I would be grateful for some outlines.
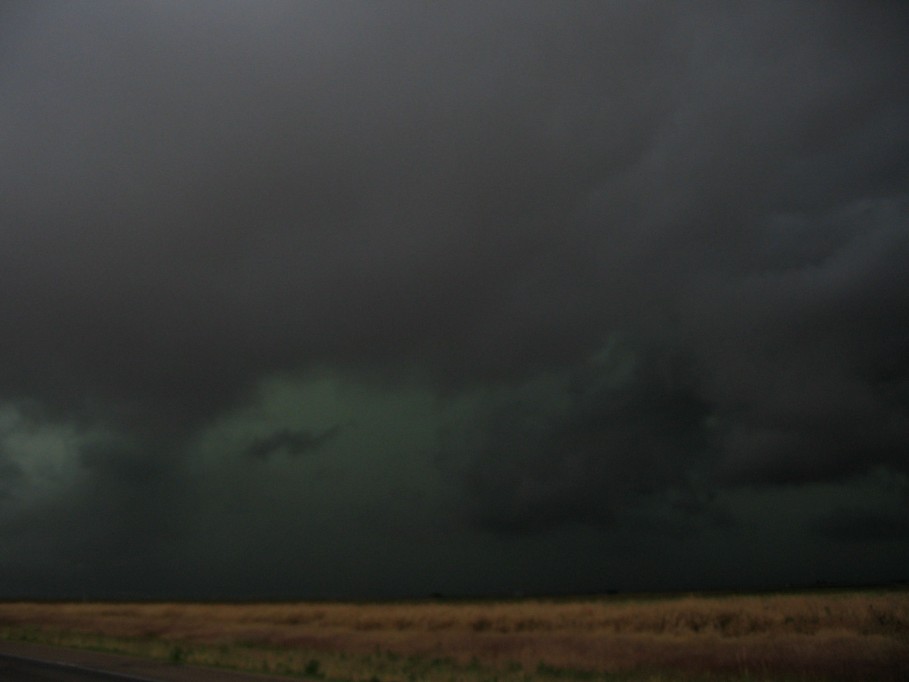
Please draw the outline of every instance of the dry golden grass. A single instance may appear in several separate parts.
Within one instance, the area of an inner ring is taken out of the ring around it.
[[[302,672],[313,656],[321,656],[320,672],[341,679],[358,679],[358,674],[334,665],[331,661],[369,659],[374,668],[376,654],[415,662],[448,659],[462,671],[450,679],[484,679],[509,673],[540,676],[566,670],[612,673],[647,670],[686,675],[711,674],[766,679],[784,675],[796,679],[909,680],[909,592],[817,593],[813,594],[642,599],[533,600],[488,602],[192,604],[176,603],[0,603],[0,626],[6,637],[75,634],[125,642],[139,640],[183,646],[203,662],[225,662],[232,649],[266,652],[272,660],[264,669]],[[429,672],[395,675],[394,667],[384,666],[382,679],[433,679]],[[464,670],[483,671],[469,678]]]

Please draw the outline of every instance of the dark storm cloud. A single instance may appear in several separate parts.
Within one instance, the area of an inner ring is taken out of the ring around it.
[[[880,464],[905,470],[909,428],[906,393],[909,320],[903,312],[909,305],[909,290],[904,284],[904,264],[909,256],[909,203],[904,198],[865,205],[845,216],[817,216],[818,225],[835,233],[845,226],[853,233],[825,258],[796,267],[765,270],[726,283],[722,291],[691,302],[689,319],[708,326],[698,344],[707,384],[705,392],[716,405],[723,430],[724,475],[738,481],[799,482],[850,475]]]
[[[209,472],[191,471],[200,434],[256,397],[269,376],[306,378],[323,369],[393,393],[412,382],[451,405],[488,391],[496,398],[471,404],[473,423],[427,458],[449,473],[474,525],[502,533],[585,524],[604,528],[641,500],[665,497],[697,517],[722,515],[710,502],[717,490],[846,480],[877,467],[905,473],[909,464],[909,294],[904,275],[909,256],[909,18],[901,3],[517,3],[201,2],[4,4],[0,41],[0,398],[48,429],[68,427],[79,468],[74,481],[18,518],[66,513],[98,531],[98,546],[137,527],[154,539],[153,517],[172,530],[174,515],[207,508],[194,490]],[[251,426],[236,437],[269,466],[307,466],[306,459],[269,456],[339,446],[328,426],[300,414],[297,422]],[[595,359],[619,337],[633,369],[621,377]],[[22,434],[10,472],[48,435]]]
[[[0,449],[0,508],[15,494],[21,483],[22,477],[22,471],[20,466],[16,463],[10,460],[4,451]]]
[[[276,453],[282,452],[291,456],[298,456],[318,449],[338,435],[341,429],[340,425],[331,428],[316,432],[304,430],[297,430],[283,429],[266,437],[255,439],[245,450],[246,456],[256,459],[265,459]]]
[[[817,534],[835,541],[844,541],[852,543],[863,543],[885,541],[904,541],[909,535],[909,512],[902,515],[871,510],[840,507],[816,522],[813,529]]]
[[[563,15],[551,5],[528,5],[517,18],[510,7],[451,6],[430,13],[395,4],[386,7],[274,4],[258,7],[202,5],[39,7],[20,33],[7,36],[16,56],[5,71],[6,157],[20,159],[5,172],[4,222],[16,227],[5,232],[5,316],[19,323],[7,332],[6,390],[83,404],[87,393],[122,410],[162,410],[169,421],[209,413],[261,373],[316,361],[360,364],[427,360],[450,377],[522,372],[526,366],[559,358],[592,340],[575,318],[587,307],[578,288],[589,283],[584,246],[589,240],[571,216],[598,175],[631,163],[660,113],[645,105],[666,79],[659,66],[670,62],[672,48],[661,44],[672,17],[585,9]],[[600,39],[613,20],[622,24],[611,40]],[[515,357],[514,340],[524,337],[522,357]],[[571,336],[549,331],[571,322]]]
[[[468,513],[477,526],[500,532],[544,531],[555,525],[580,523],[603,527],[616,523],[616,513],[637,499],[674,490],[677,508],[696,514],[706,510],[688,475],[712,459],[710,409],[692,388],[691,379],[675,357],[645,357],[617,340],[597,357],[570,371],[558,385],[518,387],[514,392],[483,406],[452,430],[452,441],[464,443],[446,456],[473,495]],[[463,434],[473,429],[480,432],[465,441]]]
[[[15,463],[14,493],[0,503],[0,544],[4,553],[0,565],[9,594],[77,597],[89,593],[110,598],[142,596],[153,585],[162,585],[178,573],[173,554],[174,545],[181,537],[187,513],[192,511],[192,497],[186,493],[191,480],[169,454],[146,443],[137,443],[125,438],[98,437],[73,448],[76,459],[74,476],[61,476],[46,459],[50,441],[43,441],[43,447],[34,447]]]

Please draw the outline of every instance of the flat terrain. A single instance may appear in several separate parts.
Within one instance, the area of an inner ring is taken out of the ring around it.
[[[536,679],[719,680],[906,680],[909,669],[909,591],[865,591],[741,596],[609,597],[594,599],[525,600],[463,602],[194,604],[186,603],[0,603],[0,639],[104,650],[155,658],[179,665],[189,664],[335,680],[480,680],[506,682]]]

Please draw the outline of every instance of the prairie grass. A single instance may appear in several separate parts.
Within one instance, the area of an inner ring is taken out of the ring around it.
[[[325,603],[316,602],[240,604],[174,603],[0,603],[0,637],[134,653],[180,663],[193,663],[338,680],[497,680],[501,682],[535,679],[727,680],[903,680],[909,667],[909,593],[897,591],[734,596],[698,596],[468,602]]]

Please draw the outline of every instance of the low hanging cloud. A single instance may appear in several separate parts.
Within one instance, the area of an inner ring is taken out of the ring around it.
[[[700,398],[678,359],[645,357],[623,341],[614,339],[598,354],[570,371],[520,386],[479,402],[463,421],[449,427],[448,449],[443,459],[468,491],[468,516],[477,527],[501,533],[539,532],[568,523],[610,527],[624,508],[650,496],[661,495],[671,491],[691,501],[687,506],[694,511],[697,493],[689,474],[704,470],[716,457],[712,444],[711,406]]]
[[[843,541],[851,543],[887,542],[902,542],[909,534],[909,511],[904,510],[904,514],[863,509],[840,507],[818,520],[813,527],[814,532],[823,537],[835,541]]]
[[[336,426],[320,431],[297,430],[283,429],[273,433],[268,436],[256,439],[245,449],[244,454],[248,457],[255,459],[264,460],[277,453],[283,453],[292,457],[299,456],[317,450],[330,441],[338,436],[341,430],[341,426]]]
[[[694,335],[704,396],[716,406],[722,434],[723,476],[733,483],[795,483],[835,479],[883,466],[906,471],[906,445],[909,441],[909,406],[905,389],[909,366],[904,359],[909,337],[909,320],[899,312],[909,306],[909,291],[901,285],[903,264],[909,253],[909,201],[902,199],[869,201],[829,216],[819,216],[817,229],[850,234],[826,255],[798,264],[727,279],[721,290],[687,301],[688,321]]]

